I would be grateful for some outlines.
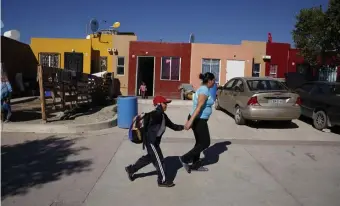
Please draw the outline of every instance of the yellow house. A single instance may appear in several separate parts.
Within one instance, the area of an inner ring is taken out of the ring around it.
[[[84,73],[90,73],[91,63],[91,40],[87,39],[81,39],[59,38],[31,38],[31,47],[34,54],[40,64],[52,67],[65,68],[76,68],[78,71],[81,67]]]
[[[120,84],[122,94],[127,96],[127,94],[129,59],[129,41],[137,41],[137,37],[134,33],[128,32],[115,32],[111,30],[103,30],[103,31],[90,35],[85,39],[55,38],[31,38],[31,47],[35,56],[40,64],[53,67],[65,68],[90,74],[91,73],[95,73],[103,71],[114,72],[114,75]]]

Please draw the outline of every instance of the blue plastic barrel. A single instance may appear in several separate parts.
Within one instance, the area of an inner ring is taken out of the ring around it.
[[[210,90],[210,94],[214,101],[216,100],[217,86],[217,84],[213,84],[215,85],[211,88],[210,88],[209,92]]]
[[[118,114],[117,124],[119,128],[123,128],[128,129],[130,126],[134,117],[138,114],[138,101],[136,96],[119,96],[117,102],[117,116]]]

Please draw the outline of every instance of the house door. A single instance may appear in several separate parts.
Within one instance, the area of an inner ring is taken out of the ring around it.
[[[245,61],[233,60],[227,60],[226,73],[226,82],[231,79],[237,77],[244,77],[245,63]]]
[[[149,56],[138,56],[137,59],[137,66],[136,85],[136,94],[139,95],[140,95],[139,90],[140,86],[142,83],[143,81],[146,85],[147,89],[146,95],[150,97],[154,95],[154,73],[155,61],[155,57]]]
[[[65,52],[64,55],[64,69],[71,70],[77,72],[83,72],[83,53],[67,52]]]

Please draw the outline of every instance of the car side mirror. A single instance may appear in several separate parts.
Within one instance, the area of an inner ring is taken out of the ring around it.
[[[222,86],[218,86],[217,89],[222,90],[223,90],[224,87]]]

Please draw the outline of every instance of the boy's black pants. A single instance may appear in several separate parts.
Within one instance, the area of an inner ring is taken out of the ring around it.
[[[135,164],[131,166],[131,169],[133,173],[137,172],[137,171],[151,163],[154,165],[157,171],[158,177],[158,182],[161,183],[166,181],[166,177],[164,167],[164,159],[159,143],[151,144],[153,143],[146,143],[145,146],[147,150],[147,155],[145,155],[138,159]]]

